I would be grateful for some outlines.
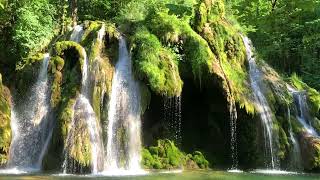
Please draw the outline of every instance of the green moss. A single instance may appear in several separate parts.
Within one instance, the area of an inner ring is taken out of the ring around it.
[[[53,56],[55,57],[50,58],[50,62],[51,72],[53,76],[53,79],[51,87],[51,97],[50,101],[51,105],[52,108],[56,108],[61,99],[61,88],[60,88],[62,81],[62,74],[61,70],[63,69],[64,65],[64,61],[61,57],[57,56]]]
[[[305,90],[307,92],[309,104],[310,104],[311,111],[313,115],[317,115],[319,113],[320,107],[320,93],[316,90],[310,87],[305,83],[295,74],[293,74],[290,78],[289,80],[291,84],[299,90],[301,91]]]
[[[61,41],[56,43],[54,49],[54,55],[56,56],[60,56],[61,58],[65,58],[66,54],[65,54],[67,50],[72,50],[70,51],[76,52],[79,58],[78,60],[81,62],[81,68],[84,61],[85,56],[84,51],[82,46],[75,42],[71,41]]]
[[[239,103],[240,107],[246,109],[247,113],[254,114],[255,111],[254,104],[252,101],[252,95],[248,86],[250,86],[249,81],[248,73],[246,69],[246,63],[245,65],[246,55],[245,48],[240,35],[238,31],[235,29],[227,22],[221,20],[213,23],[207,24],[202,30],[202,35],[208,42],[212,51],[217,59],[219,60],[220,66],[227,82],[228,86],[234,97],[235,101]]]
[[[220,20],[225,17],[225,12],[224,1],[220,0],[200,0],[197,6],[196,7],[196,13],[195,20],[194,25],[195,23],[195,29],[199,32],[201,32],[206,23],[212,23]]]
[[[106,34],[107,35],[109,39],[119,39],[120,35],[120,33],[117,29],[116,25],[113,23],[109,22],[105,22]]]
[[[187,21],[184,21],[166,13],[159,13],[155,14],[152,14],[147,17],[146,23],[151,33],[155,34],[159,38],[170,47],[174,47],[180,49],[179,52],[184,61],[179,63],[180,69],[182,72],[182,77],[189,77],[188,73],[192,71],[194,79],[199,81],[200,87],[203,81],[206,83],[215,83],[229,95],[232,101],[234,95],[235,101],[239,103],[241,108],[245,108],[249,113],[254,114],[254,104],[250,97],[252,96],[250,90],[247,88],[249,85],[245,62],[246,58],[245,48],[240,35],[234,27],[226,22],[221,17],[219,21],[215,21],[206,19],[205,23],[199,32],[201,32],[202,37],[192,29]],[[200,10],[201,12],[201,7],[206,8],[208,4],[204,2],[200,5]],[[217,3],[209,1],[210,6]]]
[[[196,164],[198,164],[196,168],[200,168],[205,169],[209,167],[209,162],[207,161],[202,153],[198,151],[194,152],[192,156],[191,154],[186,155],[178,149],[172,141],[166,139],[164,140],[158,140],[157,142],[157,146],[152,146],[148,148],[144,148],[142,151],[142,163],[145,168],[162,169],[166,169],[179,168],[183,166],[189,166],[187,165],[191,163],[188,161],[191,161]]]
[[[199,32],[201,32],[203,27],[204,27],[208,20],[207,13],[207,8],[205,4],[206,3],[199,3],[198,7],[198,11],[196,11],[195,22],[195,29]]]
[[[168,169],[181,167],[184,163],[184,155],[174,144],[174,143],[169,140],[158,140],[157,145],[158,146],[150,147],[148,151],[148,149],[144,149],[142,155],[142,162],[145,167],[149,168],[153,168],[157,169],[162,168]]]
[[[4,166],[7,163],[9,155],[9,151],[12,138],[11,125],[10,127],[11,111],[11,97],[9,89],[2,84],[2,78],[0,73],[1,80],[0,81],[0,166]]]
[[[221,77],[221,72],[217,63],[216,59],[210,49],[207,42],[199,35],[195,32],[191,28],[187,21],[183,21],[179,19],[175,16],[169,15],[165,13],[159,13],[151,15],[147,18],[147,26],[152,33],[154,34],[170,47],[172,45],[176,46],[182,49],[180,53],[183,58],[183,62],[180,63],[179,66],[186,64],[185,66],[189,67],[193,74],[193,77],[201,83],[201,79],[208,79],[209,75],[214,74]],[[183,74],[181,76],[189,76]],[[189,73],[187,70],[185,73]]]
[[[278,155],[282,161],[283,160],[284,160],[285,157],[287,152],[286,152],[290,145],[288,141],[287,135],[286,134],[282,127],[277,128],[279,129],[278,134],[279,134],[279,138],[280,152],[279,150]]]
[[[301,135],[300,143],[302,159],[303,163],[304,169],[308,171],[318,171],[320,168],[320,141],[319,139],[308,135],[304,133],[299,134]]]
[[[182,82],[179,75],[177,58],[176,54],[169,49],[163,47],[157,37],[151,34],[145,29],[141,27],[136,33],[133,37],[132,41],[132,45],[133,49],[132,52],[134,64],[134,69],[139,79],[146,81],[149,86],[150,86],[151,90],[161,95],[172,96],[179,96],[182,90]]]
[[[81,45],[88,48],[92,45],[91,44],[93,41],[97,36],[99,30],[100,30],[102,23],[103,22],[93,21],[85,21],[84,26],[85,31],[84,32],[81,41]]]
[[[98,119],[100,120],[101,118],[102,108],[101,104],[103,103],[105,97],[108,97],[111,92],[112,80],[114,69],[114,67],[110,58],[111,58],[110,54],[106,51],[105,50],[105,44],[102,42],[97,40],[96,36],[95,39],[90,48],[89,65],[92,73],[91,76],[93,80],[92,85],[92,105]]]
[[[191,157],[191,158],[201,169],[205,169],[209,168],[209,163],[205,158],[203,154],[199,151],[195,151]]]

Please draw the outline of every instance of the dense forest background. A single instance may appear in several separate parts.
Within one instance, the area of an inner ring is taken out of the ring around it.
[[[67,1],[63,0],[1,0],[0,3],[0,60],[2,69],[7,73],[10,69],[14,69],[25,59],[31,56],[40,49],[39,47],[45,48],[53,37],[67,30],[68,25],[70,25],[78,18],[79,21],[85,20],[100,20],[109,21],[117,25],[144,20],[149,13],[163,11],[172,11],[178,16],[183,17],[183,21],[188,21],[192,25],[195,15],[193,11],[194,7],[197,3],[196,0],[71,0]],[[226,9],[230,23],[237,21],[241,23],[241,31],[246,32],[253,41],[261,57],[279,71],[285,76],[296,72],[307,83],[318,90],[320,90],[320,68],[319,64],[320,58],[320,0],[314,0],[226,0]]]

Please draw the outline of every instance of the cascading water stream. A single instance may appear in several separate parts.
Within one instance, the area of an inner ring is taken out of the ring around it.
[[[310,120],[309,109],[307,102],[307,96],[306,91],[298,91],[290,87],[291,88],[288,88],[292,95],[293,96],[297,111],[296,119],[297,117],[297,119],[307,132],[309,134],[313,136],[318,137],[319,135],[312,125]]]
[[[140,166],[141,157],[140,153],[141,149],[141,124],[140,115],[141,111],[140,96],[140,90],[139,83],[134,78],[132,68],[132,64],[129,52],[128,52],[125,39],[120,36],[119,43],[119,59],[116,65],[112,83],[111,98],[109,104],[108,114],[107,141],[105,148],[106,153],[105,160],[105,173],[117,174],[118,173],[122,174],[127,173],[138,173],[142,170]]]
[[[91,105],[88,97],[90,92],[89,87],[89,61],[86,52],[84,48],[82,48],[82,53],[84,56],[84,61],[82,67],[82,83],[81,92],[79,96],[76,100],[76,102],[73,108],[73,114],[70,129],[74,131],[75,127],[77,123],[75,121],[80,119],[85,121],[88,129],[91,151],[91,173],[96,174],[102,169],[103,159],[102,161],[103,155],[103,145],[101,133],[101,129],[96,117],[95,113]],[[78,42],[80,41],[83,34],[83,29],[81,25],[75,27],[70,39],[71,40]],[[65,155],[63,165],[63,172],[66,173],[69,171],[68,169],[70,165],[72,166],[72,162],[68,162],[70,159],[66,149],[65,150]],[[74,144],[74,135],[71,130],[68,135],[65,148],[69,148]],[[104,34],[104,24],[99,32],[97,41],[102,41]],[[72,172],[74,168],[71,166],[71,170]]]
[[[32,88],[32,93],[27,102],[18,107],[14,106],[12,107],[11,124],[13,132],[13,138],[12,143],[10,149],[8,167],[10,168],[14,167],[19,169],[34,170],[36,171],[41,169],[42,160],[45,154],[48,145],[51,138],[53,127],[53,123],[48,115],[50,110],[48,79],[47,70],[50,58],[49,54],[45,54],[40,70],[38,77],[36,82]]]
[[[230,143],[231,149],[232,167],[230,171],[234,171],[235,172],[239,171],[238,168],[238,162],[237,145],[237,114],[236,105],[234,100],[231,100],[229,107],[230,117],[230,121],[231,135],[231,139]]]
[[[164,111],[163,113],[164,117],[164,121],[168,123],[168,128],[169,138],[175,141],[175,144],[179,146],[181,145],[182,138],[181,131],[181,124],[182,126],[181,117],[181,96],[173,96],[175,97],[165,98],[163,103],[164,105],[163,109]]]
[[[81,40],[82,36],[84,32],[83,27],[83,25],[79,25],[75,26],[71,35],[70,36],[70,41],[73,41],[79,43]]]
[[[291,160],[289,168],[293,169],[294,170],[302,170],[302,162],[301,155],[300,146],[297,140],[294,135],[292,128],[291,119],[291,114],[290,109],[288,106],[287,112],[289,127],[289,131],[290,139],[292,143],[293,147],[291,153]]]
[[[254,58],[253,55],[252,49],[251,42],[247,37],[243,37],[243,41],[245,45],[246,49],[247,57],[249,64],[249,71],[251,87],[253,91],[255,101],[257,110],[258,110],[263,128],[264,133],[265,151],[266,157],[271,159],[265,162],[268,169],[269,168],[275,169],[279,167],[277,167],[277,163],[278,161],[276,155],[277,154],[274,149],[274,144],[273,140],[277,140],[278,139],[277,135],[273,133],[273,127],[272,112],[270,107],[265,96],[262,91],[262,85],[261,83],[263,76],[262,72],[259,70]]]

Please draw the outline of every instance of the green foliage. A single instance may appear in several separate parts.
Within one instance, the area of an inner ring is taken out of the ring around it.
[[[17,19],[15,24],[13,28],[14,30],[13,34],[13,39],[17,46],[19,54],[23,57],[25,57],[31,52],[41,49],[50,42],[51,39],[54,35],[54,30],[56,26],[54,16],[56,12],[55,8],[46,0],[37,0],[30,3],[26,3],[16,11],[16,15]]]
[[[89,20],[102,20],[106,19],[107,15],[108,15],[110,10],[111,10],[110,2],[105,0],[78,0],[78,11],[79,19],[80,21]]]
[[[192,159],[201,169],[205,169],[209,168],[209,163],[205,158],[203,154],[199,151],[195,151],[191,157],[190,159]]]
[[[145,29],[141,28],[142,29],[138,29],[132,39],[133,48],[132,53],[133,60],[136,73],[140,79],[147,81],[151,89],[155,92],[161,95],[172,96],[179,96],[182,90],[182,82],[179,75],[177,58],[176,54],[169,49],[163,47],[157,37],[151,34]]]
[[[158,140],[157,142],[157,146],[152,146],[147,149],[144,148],[142,151],[142,164],[143,164],[145,168],[162,169],[166,169],[179,168],[185,165],[187,160],[191,160],[197,164],[200,168],[204,169],[208,168],[209,164],[209,162],[207,161],[202,153],[198,151],[194,152],[193,155],[186,155],[178,149],[172,141],[166,139],[164,140]]]
[[[285,0],[272,1],[272,3],[268,0],[254,0],[250,1],[238,0],[233,3],[233,8],[241,23],[255,31],[249,34],[252,38],[255,45],[265,60],[270,63],[276,69],[289,75],[295,72],[308,84],[317,89],[320,89],[319,83],[320,78],[319,69],[319,56],[320,52],[319,35],[320,16],[319,12],[320,8],[320,0],[293,0],[289,2]]]

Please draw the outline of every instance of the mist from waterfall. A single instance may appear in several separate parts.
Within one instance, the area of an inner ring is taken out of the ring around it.
[[[173,96],[175,97],[164,98],[163,103],[164,106],[163,109],[164,122],[168,123],[167,124],[168,132],[168,138],[174,141],[175,143],[178,147],[181,146],[182,140],[182,133],[181,110],[181,96]]]
[[[230,127],[231,137],[230,144],[231,150],[232,166],[230,171],[239,171],[238,168],[238,159],[237,136],[237,115],[236,104],[234,100],[231,100],[229,107],[230,121]]]
[[[108,174],[136,174],[142,171],[140,166],[141,158],[141,121],[140,117],[141,109],[141,102],[140,87],[138,81],[135,80],[132,68],[132,62],[127,48],[126,41],[123,37],[120,37],[119,42],[119,59],[115,67],[115,71],[113,77],[111,94],[108,112],[108,120],[106,129],[107,133],[107,143],[105,143],[105,164],[104,173]]]
[[[267,168],[276,169],[278,168],[278,160],[276,155],[277,153],[274,148],[274,140],[278,140],[277,135],[273,133],[273,121],[272,117],[273,117],[271,109],[265,96],[262,90],[262,86],[263,74],[259,69],[254,58],[252,48],[251,42],[247,37],[243,37],[243,41],[246,48],[247,57],[249,65],[249,73],[251,86],[254,96],[254,98],[257,110],[260,116],[261,122],[263,129],[265,152],[266,159],[265,163]]]
[[[26,101],[17,106],[13,103],[11,115],[11,125],[13,133],[13,138],[9,153],[8,168],[14,168],[23,169],[29,171],[37,171],[41,169],[42,160],[47,150],[48,145],[52,135],[53,123],[49,116],[50,108],[48,77],[48,71],[47,71],[50,58],[49,54],[45,54],[37,79],[30,92],[31,94]]]

